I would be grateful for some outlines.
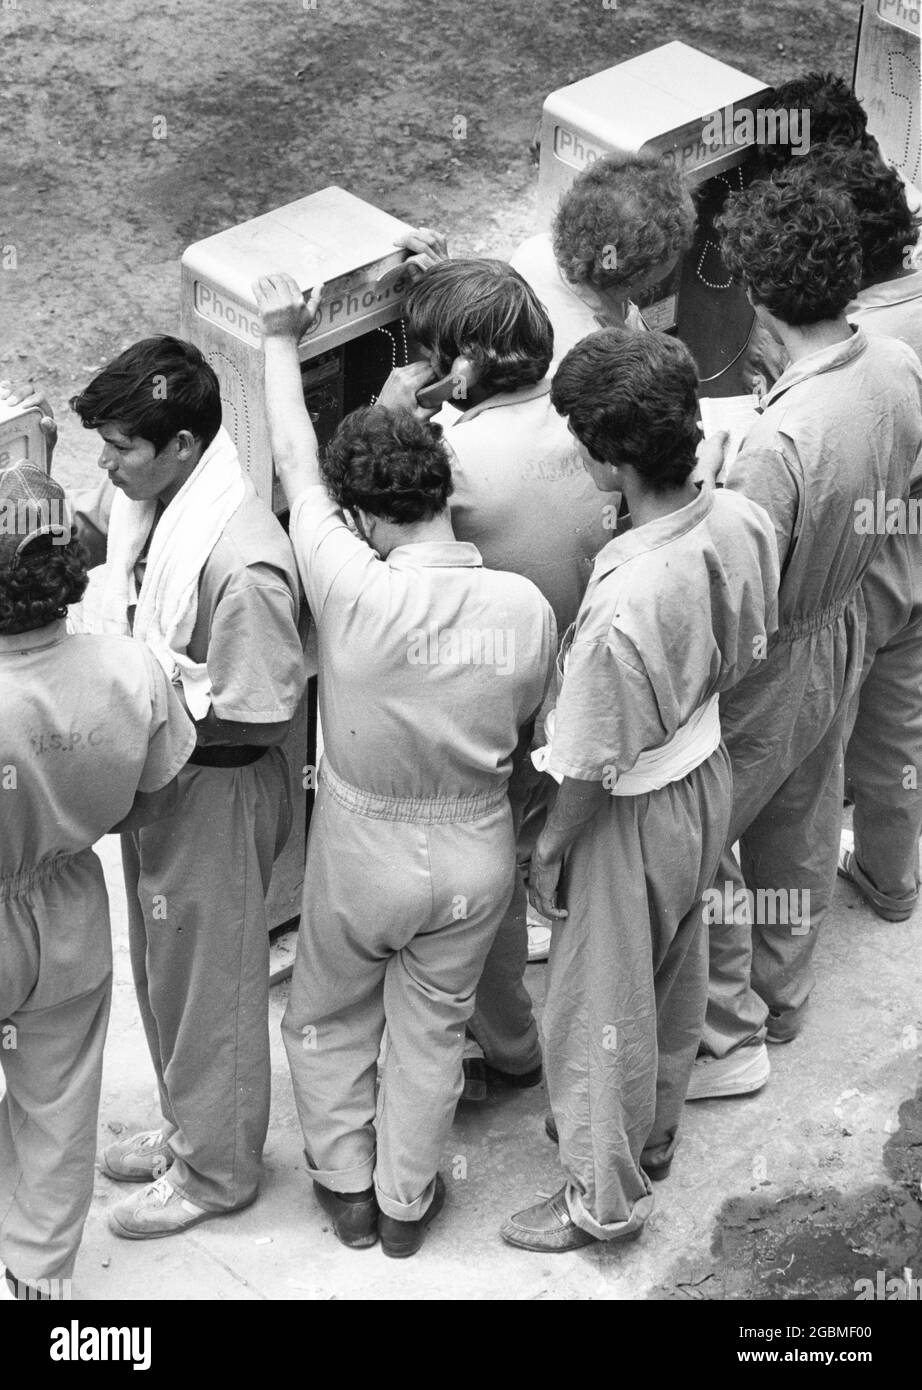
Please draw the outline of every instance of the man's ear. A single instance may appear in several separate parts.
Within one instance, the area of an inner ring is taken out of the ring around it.
[[[190,457],[200,442],[189,430],[179,430],[175,437],[177,455],[183,461],[187,461]]]
[[[376,518],[362,508],[356,507],[352,511],[360,534],[367,544],[372,545],[372,540],[376,522]]]

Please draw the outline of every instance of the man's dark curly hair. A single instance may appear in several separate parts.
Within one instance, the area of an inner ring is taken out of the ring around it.
[[[826,143],[875,148],[877,143],[867,134],[867,114],[844,78],[834,73],[813,71],[779,85],[770,96],[764,99],[762,105],[772,109],[799,110],[809,114],[809,147],[811,151]],[[788,165],[794,155],[795,145],[773,140],[771,144],[759,146],[757,156],[759,171],[765,174]]]
[[[320,467],[330,496],[345,510],[360,508],[374,516],[404,525],[431,519],[445,509],[452,489],[452,472],[448,451],[434,428],[416,418],[410,410],[390,410],[379,405],[360,408],[344,418],[328,446]]]
[[[56,544],[49,538],[43,538],[30,545],[21,555],[16,566],[0,568],[0,633],[15,634],[39,628],[66,616],[68,606],[81,601],[87,585],[88,554],[82,544],[74,538],[65,545]]]
[[[827,145],[812,152],[803,165],[820,182],[842,189],[849,195],[858,215],[862,254],[863,282],[872,285],[902,267],[905,251],[915,245],[922,219],[911,212],[907,202],[904,184],[896,170],[888,166],[875,149]]]
[[[554,255],[565,277],[575,283],[589,282],[599,289],[627,289],[660,265],[688,249],[692,241],[696,220],[693,202],[680,176],[654,154],[612,154],[589,165],[561,198],[553,225]]]
[[[721,236],[721,254],[730,272],[747,287],[754,303],[763,305],[779,320],[794,327],[837,318],[859,289],[862,271],[859,222],[853,204],[845,191],[819,184],[811,171],[800,164],[790,166],[771,180],[760,180],[729,200],[724,212],[714,223]]]
[[[561,361],[552,382],[551,401],[593,458],[616,465],[632,465],[652,492],[663,492],[682,487],[695,467],[697,441],[697,370],[690,352],[679,340],[659,332],[638,333],[622,328],[611,328],[589,335],[574,346]]]
[[[548,315],[528,283],[505,261],[483,259],[449,259],[429,268],[408,293],[406,307],[409,329],[423,348],[436,354],[440,376],[447,376],[456,357],[470,357],[477,371],[477,385],[492,395],[535,384],[545,377],[553,354],[553,331]]]

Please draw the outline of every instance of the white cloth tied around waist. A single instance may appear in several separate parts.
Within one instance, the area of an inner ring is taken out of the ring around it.
[[[117,490],[112,503],[105,565],[94,571],[84,602],[84,623],[91,632],[125,635],[132,633],[149,646],[172,682],[180,678],[189,712],[196,721],[204,718],[210,708],[211,686],[206,663],[194,662],[186,653],[197,619],[199,575],[231,517],[245,498],[245,484],[235,445],[222,426],[185,484],[165,509],[152,535],[141,591],[137,592],[134,571],[156,517],[157,500],[133,501]],[[136,604],[133,627],[129,624],[129,608]]]
[[[684,725],[680,726],[669,740],[659,747],[641,753],[631,770],[620,775],[609,789],[614,796],[635,796],[654,791],[683,778],[708,759],[720,745],[721,731],[719,712],[719,696],[715,694],[696,709]],[[548,742],[542,747],[531,752],[531,759],[537,770],[547,772],[560,784],[564,777],[550,768],[557,709],[550,711],[545,721],[545,730]]]

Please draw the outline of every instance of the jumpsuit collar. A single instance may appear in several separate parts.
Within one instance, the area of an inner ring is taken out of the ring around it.
[[[65,619],[59,619],[35,629],[15,634],[0,634],[0,655],[16,655],[52,646],[62,641],[67,635]]]
[[[845,312],[847,316],[869,309],[884,308],[913,301],[922,297],[922,270],[917,270],[911,274],[892,280],[871,285],[860,291],[853,301],[848,305]]]
[[[597,582],[627,561],[668,544],[692,530],[709,515],[714,505],[714,497],[711,488],[702,486],[696,499],[669,515],[617,535],[598,552],[593,567],[592,582]]]
[[[794,363],[786,369],[767,393],[759,401],[763,411],[789,389],[794,386],[829,371],[836,370],[853,361],[867,350],[868,342],[867,336],[861,327],[855,327],[850,338],[813,352]]]
[[[523,403],[549,394],[551,387],[551,378],[547,377],[530,386],[523,387],[513,391],[499,393],[465,411],[453,423],[452,428],[456,428],[488,410]]]
[[[456,541],[433,541],[409,543],[394,548],[387,557],[387,563],[394,568],[401,569],[424,567],[442,568],[457,567],[483,567],[483,561],[479,551],[473,543]]]

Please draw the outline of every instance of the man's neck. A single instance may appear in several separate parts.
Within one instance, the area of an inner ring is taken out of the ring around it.
[[[796,362],[818,351],[849,340],[853,335],[853,329],[843,313],[833,320],[825,320],[814,324],[794,326],[783,323],[777,319],[773,320],[779,338],[786,350],[791,363]]]
[[[449,513],[446,508],[446,511],[431,519],[410,525],[400,527],[400,537],[396,544],[401,545],[421,543],[434,543],[455,542],[455,537]]]

